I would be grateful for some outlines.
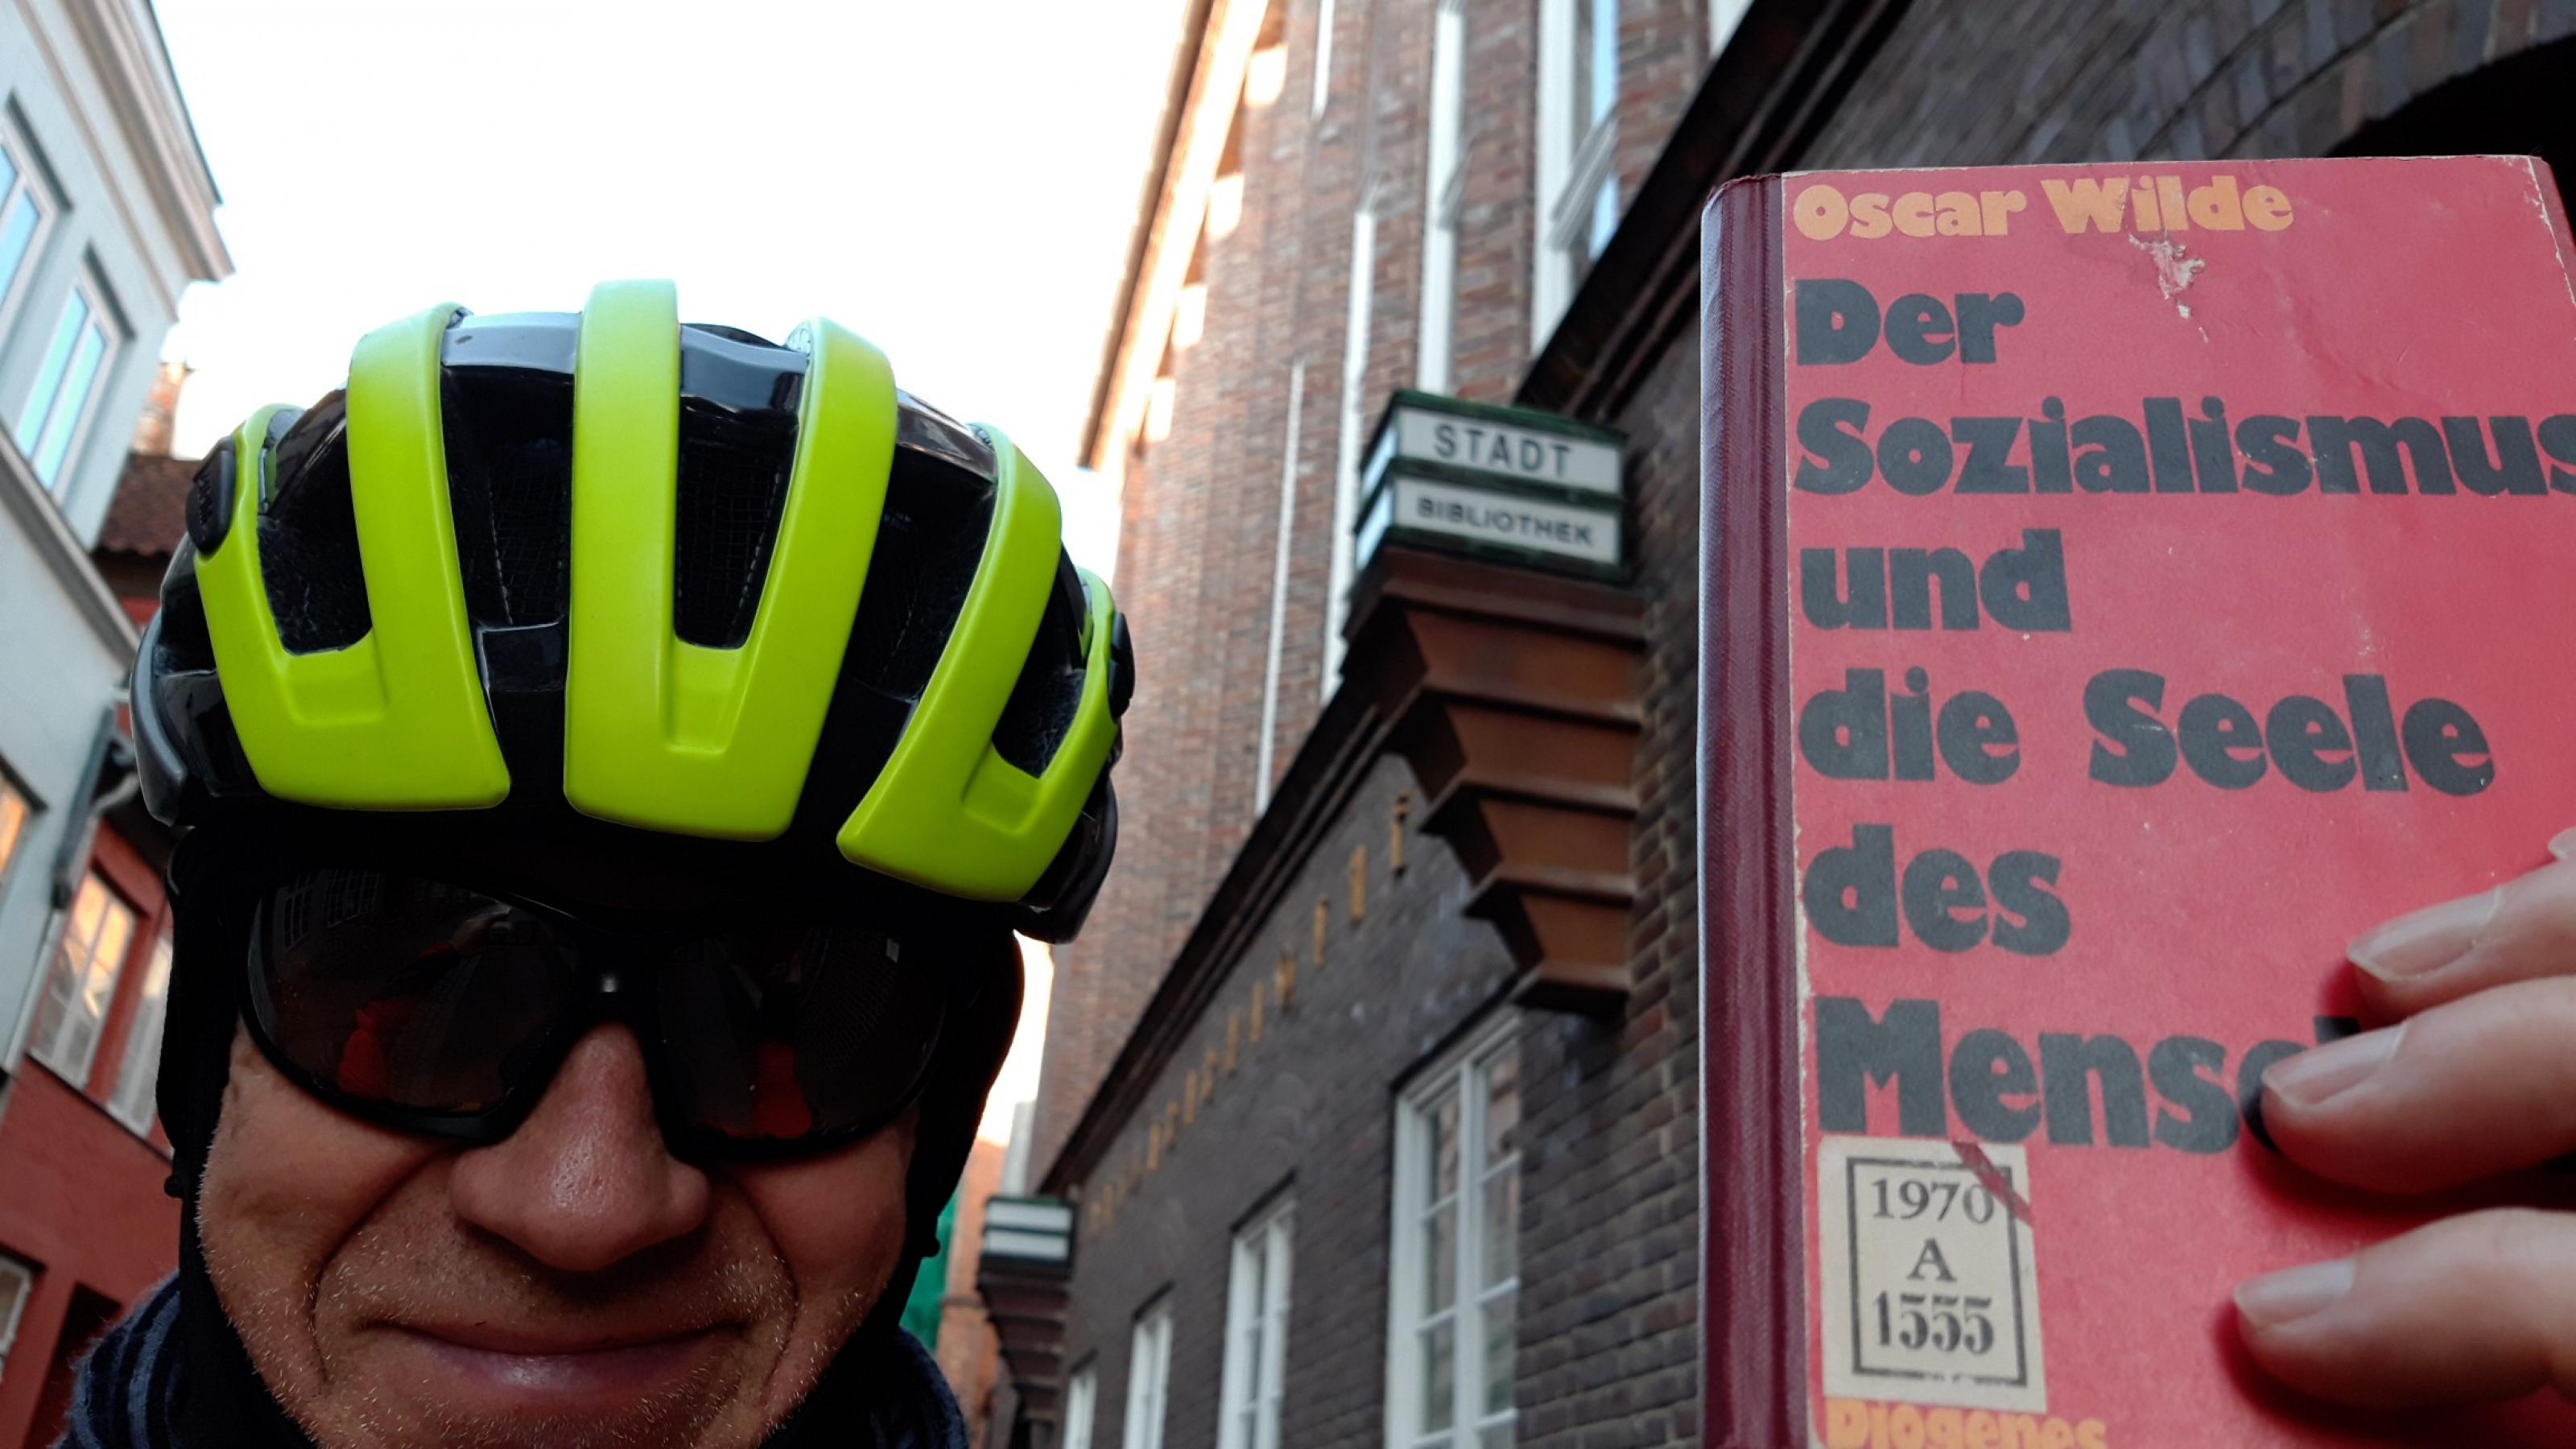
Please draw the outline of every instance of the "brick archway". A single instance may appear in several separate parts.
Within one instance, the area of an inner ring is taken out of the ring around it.
[[[2169,8],[2137,48],[2128,107],[2111,125],[2111,152],[2128,156],[2181,159],[2302,156],[2349,153],[2375,129],[2465,77],[2527,61],[2555,67],[2561,76],[2576,74],[2576,48],[2557,43],[2576,35],[2576,5],[2560,0],[2246,0],[2205,0]],[[2360,151],[2388,154],[2384,146],[2363,145]]]
[[[2419,95],[2393,114],[2364,126],[2336,148],[2335,154],[2361,156],[2509,153],[2536,154],[2549,164],[2564,195],[2571,177],[2576,177],[2576,109],[2566,99],[2576,87],[2576,37],[2538,45],[2460,76]]]

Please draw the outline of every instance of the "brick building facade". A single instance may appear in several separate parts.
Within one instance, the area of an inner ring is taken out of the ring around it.
[[[1503,0],[1209,0],[1194,11],[1094,406],[1090,462],[1123,488],[1120,584],[1143,662],[1121,778],[1121,862],[1083,940],[1063,954],[1039,1104],[1034,1188],[1078,1205],[1060,1320],[1021,1317],[997,1442],[1057,1445],[1663,1444],[1697,1440],[1699,1082],[1730,1059],[1699,1036],[1695,800],[1700,205],[1729,176],[1795,168],[2524,150],[2576,165],[2576,126],[2558,97],[2576,80],[2576,7],[2567,0],[2201,0],[2074,7],[2015,0]],[[1395,388],[1414,386],[1613,426],[1627,437],[1628,576],[1606,591],[1480,565],[1423,573],[1393,550],[1355,571],[1347,547],[1364,432]],[[1621,910],[1615,967],[1568,986],[1540,899],[1557,890]],[[1625,659],[1613,689],[1556,693],[1502,652],[1441,652],[1464,633],[1564,660]],[[1595,824],[1618,841],[1618,870],[1574,870]],[[1492,740],[1559,738],[1573,742],[1494,769]],[[1615,788],[1581,777],[1604,741],[1625,765]],[[1515,830],[1523,806],[1560,810],[1558,829]]]

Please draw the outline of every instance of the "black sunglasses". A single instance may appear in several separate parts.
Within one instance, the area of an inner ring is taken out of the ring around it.
[[[243,1016],[255,1044],[289,1078],[333,1107],[394,1128],[484,1144],[505,1138],[532,1112],[575,1042],[603,1021],[625,1024],[641,1046],[665,1143],[682,1158],[766,1158],[816,1153],[865,1137],[896,1120],[923,1092],[956,991],[958,962],[941,963],[936,942],[827,917],[789,914],[754,920],[741,909],[678,919],[572,910],[522,896],[381,869],[321,868],[294,875],[258,894],[251,922]]]

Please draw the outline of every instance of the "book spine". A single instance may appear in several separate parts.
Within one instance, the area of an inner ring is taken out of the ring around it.
[[[1703,1444],[1731,1449],[1781,1449],[1806,1443],[1806,1330],[1799,1118],[1799,996],[1794,933],[1787,723],[1781,181],[1758,177],[1723,186],[1703,214],[1703,368],[1699,771],[1701,964]]]

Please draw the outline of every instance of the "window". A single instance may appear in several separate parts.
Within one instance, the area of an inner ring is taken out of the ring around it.
[[[1712,61],[1721,54],[1750,7],[1751,0],[1709,0],[1710,35],[1709,40],[1709,56]]]
[[[24,840],[33,811],[25,795],[4,776],[0,776],[0,882],[5,882],[19,846]]]
[[[1398,1108],[1390,1329],[1390,1442],[1402,1449],[1503,1449],[1513,1443],[1519,1194],[1517,1051],[1507,1023],[1485,1034],[1407,1093]]]
[[[14,293],[15,285],[35,249],[34,244],[52,208],[32,161],[32,148],[23,143],[15,124],[0,125],[0,315],[5,315],[5,304]],[[14,124],[14,112],[7,118]]]
[[[8,1357],[24,1308],[32,1293],[35,1274],[32,1267],[13,1257],[0,1253],[0,1372],[5,1372]]]
[[[1616,229],[1620,211],[1616,167],[1619,24],[1619,0],[1541,0],[1539,91],[1536,156],[1538,248],[1533,291],[1533,348],[1542,347],[1583,274]]]
[[[156,1113],[155,1091],[166,1012],[168,983],[172,960],[172,941],[165,931],[156,941],[132,1025],[128,1035],[109,1111],[138,1136],[149,1136]]]
[[[85,879],[67,917],[41,993],[29,1041],[29,1052],[79,1089],[86,1082],[117,976],[136,923],[133,911],[94,872]]]
[[[1092,1449],[1093,1429],[1097,1391],[1097,1374],[1094,1368],[1087,1366],[1074,1375],[1067,1390],[1062,1449]]]
[[[1127,1402],[1122,1441],[1123,1449],[1162,1449],[1173,1319],[1168,1300],[1155,1305],[1136,1320],[1131,1341]]]
[[[86,281],[75,285],[49,341],[33,385],[18,415],[14,436],[18,449],[26,456],[40,481],[61,493],[60,475],[98,382],[113,354],[112,318],[101,305],[94,285]]]
[[[1431,73],[1425,234],[1416,386],[1431,393],[1448,391],[1451,371],[1457,238],[1465,179],[1461,141],[1462,88],[1465,0],[1442,0],[1435,15]]]
[[[1233,1248],[1222,1386],[1219,1449],[1278,1449],[1289,1294],[1293,1206],[1284,1204],[1267,1211],[1236,1237]]]

